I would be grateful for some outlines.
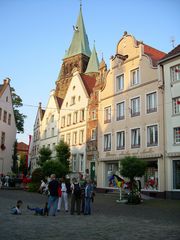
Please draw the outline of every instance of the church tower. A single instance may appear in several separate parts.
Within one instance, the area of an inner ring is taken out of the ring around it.
[[[64,57],[60,72],[58,78],[56,82],[56,96],[60,97],[60,98],[64,99],[66,93],[72,77],[72,70],[76,67],[80,74],[81,73],[85,73],[91,54],[91,51],[89,47],[89,43],[84,24],[82,13],[82,8],[80,4],[80,10],[76,25],[74,27],[73,25],[74,32],[71,44]]]

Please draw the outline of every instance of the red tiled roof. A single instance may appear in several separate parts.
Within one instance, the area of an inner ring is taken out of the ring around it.
[[[144,54],[148,55],[152,60],[152,62],[153,66],[157,66],[158,61],[166,55],[167,54],[154,48],[145,44],[143,44],[144,46]]]
[[[58,104],[59,108],[61,108],[63,101],[63,99],[56,96],[55,97]]]
[[[161,57],[160,62],[163,61],[165,61],[176,56],[176,55],[180,55],[180,44],[172,50],[162,58]]]
[[[27,152],[28,150],[29,145],[28,145],[23,142],[19,142],[17,145],[17,151],[22,151]]]
[[[89,97],[92,92],[96,82],[96,79],[88,75],[82,74],[80,74],[81,77],[85,87],[89,95]]]

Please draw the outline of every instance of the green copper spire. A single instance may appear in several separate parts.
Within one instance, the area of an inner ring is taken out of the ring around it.
[[[67,52],[67,53],[64,58],[67,58],[81,53],[89,57],[90,57],[91,53],[89,46],[89,43],[85,28],[83,19],[81,5],[80,6],[80,12],[78,17],[77,22],[75,26],[73,26],[74,32],[73,38],[70,46]]]
[[[95,43],[94,45],[90,59],[88,63],[88,65],[85,73],[94,73],[98,72],[99,66],[99,61],[97,55],[97,53],[95,47]]]

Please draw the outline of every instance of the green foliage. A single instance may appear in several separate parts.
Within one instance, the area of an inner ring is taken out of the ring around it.
[[[129,178],[132,183],[134,179],[136,177],[142,177],[144,175],[146,168],[147,165],[146,162],[136,157],[135,157],[128,156],[123,159],[122,158],[121,164],[122,168],[120,172],[122,176]]]
[[[40,185],[40,183],[34,182],[30,182],[32,183],[28,183],[27,186],[27,190],[30,192],[38,192]]]
[[[39,150],[39,155],[40,153],[38,164],[42,167],[46,161],[51,159],[51,155],[52,153],[51,149],[47,147],[44,147]]]
[[[56,158],[59,162],[65,166],[67,173],[69,170],[69,163],[70,153],[70,149],[68,144],[61,140],[57,146],[56,144]]]
[[[56,174],[57,177],[61,177],[65,175],[67,173],[66,168],[62,163],[57,160],[49,160],[51,161],[46,161],[43,165],[42,169],[45,176],[50,176],[52,174]]]
[[[11,169],[13,173],[17,174],[18,172],[18,164],[17,160],[18,162],[17,149],[17,139],[14,143],[13,148],[13,153],[12,157],[13,161],[13,164]]]
[[[43,172],[42,168],[36,168],[32,173],[32,183],[40,183],[40,182],[44,177],[45,176]]]
[[[21,154],[20,156],[20,160],[19,158],[20,162],[19,171],[25,174],[24,175],[28,174],[27,173],[26,157],[26,155],[25,154]]]
[[[12,101],[14,112],[15,120],[18,134],[19,133],[23,133],[24,131],[24,120],[26,117],[27,116],[21,113],[20,112],[18,108],[23,106],[22,99],[15,93],[15,89],[13,88],[11,88]]]

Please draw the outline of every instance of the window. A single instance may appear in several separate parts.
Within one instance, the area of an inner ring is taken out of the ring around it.
[[[57,150],[55,149],[56,145],[54,142],[52,145],[53,149],[52,147],[53,151]]]
[[[116,135],[116,139],[117,143],[116,148],[118,150],[124,149],[125,147],[125,131],[119,131],[121,132],[117,132]]]
[[[131,99],[131,117],[139,116],[140,114],[140,97],[136,97],[138,98]]]
[[[65,135],[60,135],[60,140],[64,142],[65,139]]]
[[[6,102],[8,102],[8,95],[6,98]]]
[[[148,147],[153,146],[157,146],[158,144],[158,126],[156,125],[152,125],[154,126],[148,126],[147,129],[147,145]]]
[[[54,122],[54,115],[52,115],[51,118],[51,122]]]
[[[68,114],[67,117],[67,126],[71,125],[71,114]]]
[[[84,170],[84,154],[79,154],[79,160],[80,168],[80,172],[83,172]]]
[[[117,76],[116,79],[116,90],[117,92],[123,90],[124,88],[124,74]]]
[[[71,105],[74,105],[75,103],[75,96],[71,97]]]
[[[11,114],[9,112],[8,119],[8,125],[11,125]]]
[[[3,122],[5,122],[6,124],[7,120],[7,113],[8,112],[4,111]]]
[[[148,94],[147,95],[146,99],[147,103],[147,113],[150,113],[158,111],[157,110],[157,99],[156,92]]]
[[[96,110],[93,110],[91,114],[92,121],[93,120],[97,119],[96,118]]]
[[[5,145],[5,132],[2,132],[1,135],[1,145]]]
[[[139,69],[134,69],[136,70],[131,71],[131,84],[132,86],[135,85],[139,84]]]
[[[73,132],[73,145],[76,145],[77,143],[77,132]]]
[[[176,97],[178,98],[173,98],[173,113],[174,115],[179,114],[180,114],[180,97]]]
[[[107,107],[104,109],[104,123],[110,123],[111,121],[111,106]]]
[[[170,68],[171,80],[173,82],[180,81],[180,64],[175,66],[174,66]]]
[[[180,189],[180,160],[174,160],[173,163],[173,189]]]
[[[123,102],[119,103],[116,105],[116,107],[117,114],[116,119],[117,121],[121,120],[125,118],[125,103]]]
[[[66,142],[69,146],[70,144],[71,140],[70,142],[71,138],[71,136],[69,132],[66,136]]]
[[[62,128],[65,127],[65,117],[64,115],[61,119],[61,126]]]
[[[110,151],[111,149],[111,134],[105,134],[104,137],[104,151]]]
[[[74,112],[73,117],[73,124],[76,124],[77,122],[78,116],[78,112],[76,112],[78,111]]]
[[[0,121],[2,117],[2,108],[0,108]]]
[[[54,134],[54,128],[52,128],[51,131],[51,135],[53,138]]]
[[[78,170],[77,159],[77,154],[72,154],[72,160],[73,172],[76,172]]]
[[[85,109],[81,109],[80,112],[80,121],[84,121],[85,119]]]
[[[176,127],[175,129],[174,127],[174,144],[180,144],[180,127]]]
[[[47,130],[45,130],[44,133],[44,138],[47,138]]]
[[[91,130],[91,140],[96,140],[96,128],[95,128]]]
[[[80,130],[79,133],[79,144],[82,144],[84,141],[84,130]]]
[[[132,129],[131,132],[131,148],[139,148],[140,146],[140,128],[135,128],[137,129]]]

